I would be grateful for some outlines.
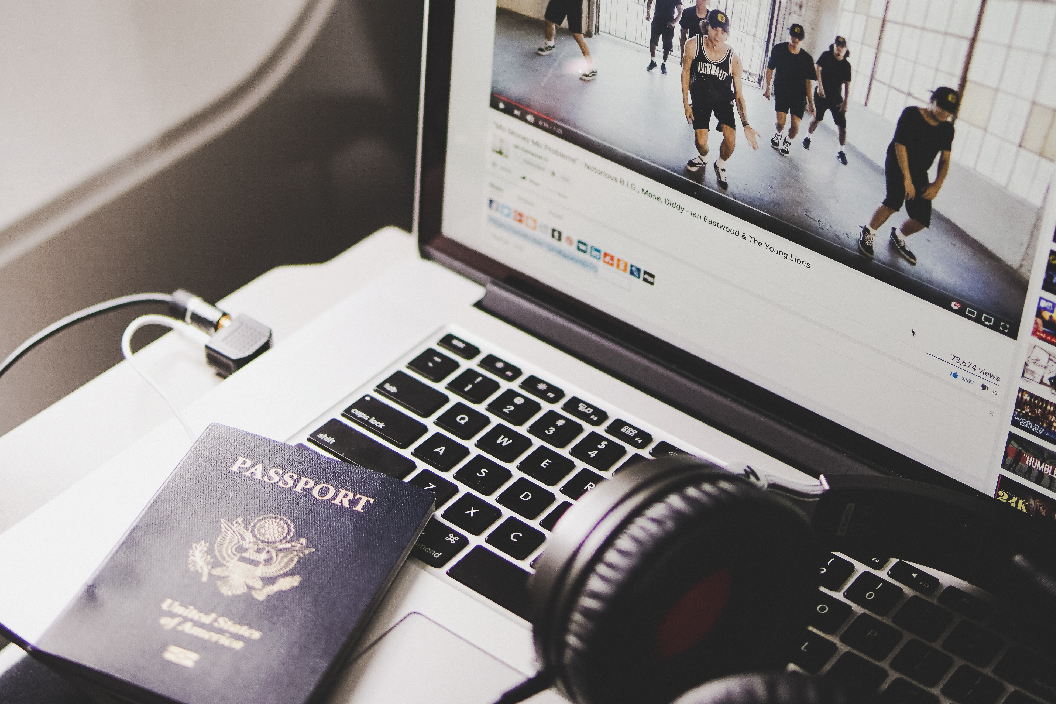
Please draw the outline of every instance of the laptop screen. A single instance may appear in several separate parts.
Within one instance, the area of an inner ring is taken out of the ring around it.
[[[1036,1],[920,0],[802,2],[782,0],[458,0],[454,10],[440,228],[444,238],[637,328],[961,483],[1040,515],[1052,515],[1056,468],[1056,197],[1052,188],[1056,150],[1056,5]]]

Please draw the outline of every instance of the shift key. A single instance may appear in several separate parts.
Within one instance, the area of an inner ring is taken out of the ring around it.
[[[403,449],[408,447],[427,432],[426,425],[379,401],[370,395],[366,395],[344,410],[342,415],[372,433]]]

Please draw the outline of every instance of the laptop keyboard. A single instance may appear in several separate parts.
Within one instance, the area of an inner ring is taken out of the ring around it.
[[[634,461],[682,451],[677,440],[633,417],[598,401],[517,357],[454,331],[442,331],[380,376],[380,381],[352,397],[338,417],[330,418],[306,437],[310,446],[435,492],[436,510],[413,549],[412,556],[524,619],[531,617],[526,587],[534,563],[559,517],[584,494]],[[1056,663],[1016,641],[1036,642],[1028,626],[1001,612],[987,595],[949,576],[935,574],[895,559],[832,555],[821,571],[821,583],[809,626],[789,667],[838,679],[863,692],[879,693],[881,702],[984,704],[1056,703]]]

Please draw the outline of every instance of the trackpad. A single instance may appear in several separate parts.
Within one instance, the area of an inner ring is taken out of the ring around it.
[[[492,704],[507,690],[527,678],[506,664],[419,613],[410,613],[349,666],[327,701],[336,704],[423,704]],[[552,690],[531,699],[532,704],[547,702],[568,704]]]

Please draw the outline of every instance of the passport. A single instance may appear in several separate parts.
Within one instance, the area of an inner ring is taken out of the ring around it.
[[[217,424],[208,427],[93,576],[29,652],[101,701],[196,704],[295,704],[312,701],[324,693],[427,522],[433,507],[433,494],[361,466],[330,459],[311,451]]]

